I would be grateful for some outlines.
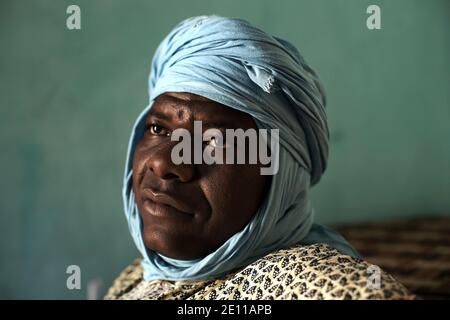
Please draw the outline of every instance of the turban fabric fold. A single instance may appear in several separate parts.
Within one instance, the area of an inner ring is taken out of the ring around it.
[[[313,223],[314,211],[310,202],[310,188],[319,181],[327,163],[329,134],[325,111],[325,94],[316,73],[311,69],[295,47],[287,41],[271,36],[243,20],[213,16],[200,16],[187,19],[178,24],[160,44],[153,58],[149,80],[149,103],[136,120],[129,142],[123,189],[123,197],[126,216],[133,239],[143,257],[144,279],[149,280],[156,279],[179,280],[211,279],[225,274],[237,268],[244,266],[273,251],[295,244],[327,243],[345,254],[358,257],[358,253],[339,235],[326,227]],[[164,92],[188,92],[202,96],[251,115],[260,129],[279,129],[279,170],[273,177],[268,193],[250,222],[239,232],[235,234],[213,252],[202,258],[194,260],[178,260],[164,256],[145,247],[142,235],[142,223],[135,201],[132,185],[132,171],[134,150],[145,131],[145,118],[155,99]]]

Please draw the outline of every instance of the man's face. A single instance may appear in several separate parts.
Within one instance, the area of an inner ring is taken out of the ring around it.
[[[243,228],[256,212],[264,196],[264,192],[270,181],[268,177],[260,174],[261,164],[221,164],[173,164],[171,156],[172,148],[180,142],[172,141],[170,135],[175,129],[184,128],[194,137],[194,121],[202,121],[202,131],[212,128],[222,130],[225,138],[225,129],[257,129],[251,116],[197,95],[185,93],[165,93],[157,98],[146,119],[147,128],[144,136],[137,146],[134,156],[133,169],[133,188],[136,198],[136,203],[143,222],[143,237],[145,245],[150,249],[172,258],[187,260],[200,258],[215,250],[229,238]],[[206,141],[202,146],[215,148]]]

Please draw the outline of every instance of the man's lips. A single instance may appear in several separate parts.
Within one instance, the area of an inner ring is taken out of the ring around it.
[[[193,216],[195,215],[188,209],[187,205],[177,200],[168,194],[161,192],[157,192],[149,188],[142,189],[142,199],[145,205],[152,215],[164,216],[169,215],[175,213]]]

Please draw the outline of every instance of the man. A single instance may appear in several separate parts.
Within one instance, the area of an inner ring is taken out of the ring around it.
[[[189,18],[176,26],[159,46],[153,59],[150,78],[150,103],[136,121],[130,141],[124,184],[125,212],[133,238],[143,258],[118,278],[108,294],[107,298],[138,299],[225,299],[376,298],[411,298],[405,288],[384,272],[379,273],[380,286],[367,286],[369,264],[359,259],[358,253],[338,234],[313,222],[313,210],[309,198],[310,188],[319,181],[325,169],[328,155],[328,129],[325,112],[325,96],[318,78],[293,45],[284,40],[273,37],[242,20],[211,16]],[[212,135],[213,139],[203,139],[202,154],[212,154],[223,151],[222,158],[231,152],[243,155],[247,162],[200,163],[182,155],[175,161],[178,138],[184,132],[194,136],[197,122],[206,130],[268,130],[279,134],[262,135],[252,142],[247,141],[244,148],[234,148],[233,141],[220,141],[222,135]],[[268,146],[276,168],[271,176],[261,174],[267,163],[247,161],[253,156],[250,146],[256,142],[259,146]]]

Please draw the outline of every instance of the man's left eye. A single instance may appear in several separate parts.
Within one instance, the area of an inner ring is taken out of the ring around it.
[[[212,138],[208,141],[208,145],[215,148],[220,147],[222,147],[222,144],[220,144],[218,139],[215,137],[210,137]]]
[[[168,130],[163,127],[158,125],[153,124],[149,126],[150,132],[153,135],[165,136],[169,136],[169,134]]]

